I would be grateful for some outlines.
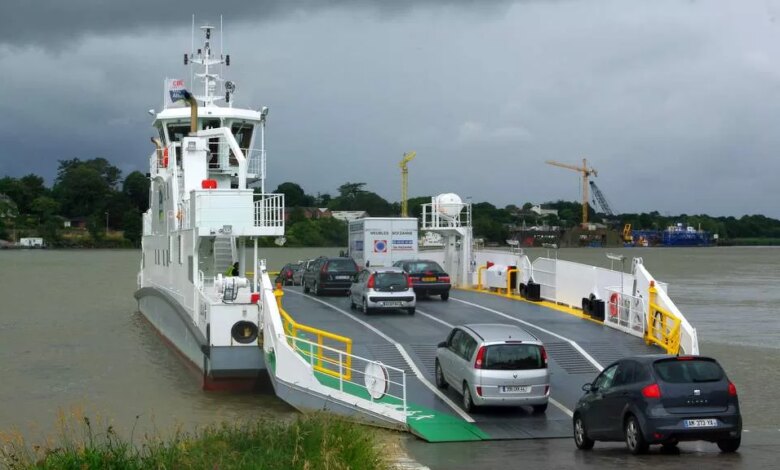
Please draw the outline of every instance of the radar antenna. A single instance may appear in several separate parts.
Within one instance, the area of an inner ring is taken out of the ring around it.
[[[201,66],[201,71],[194,73],[194,76],[202,80],[203,86],[203,94],[194,97],[206,106],[213,106],[215,101],[224,99],[227,104],[231,105],[231,97],[236,88],[235,83],[230,81],[226,82],[216,71],[216,66],[230,66],[230,55],[224,55],[220,53],[219,56],[212,53],[212,32],[215,28],[214,26],[207,24],[200,27],[205,36],[203,46],[196,51],[184,55],[184,65],[196,64]],[[225,96],[216,96],[217,87],[217,83],[224,83]],[[220,17],[220,25],[223,20]]]

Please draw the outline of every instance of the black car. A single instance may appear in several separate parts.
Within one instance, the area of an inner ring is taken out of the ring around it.
[[[451,282],[450,277],[437,262],[429,260],[400,260],[393,265],[401,268],[410,275],[415,293],[419,296],[434,295],[440,295],[442,300],[448,300],[451,287]]]
[[[742,424],[736,388],[715,359],[699,356],[680,356],[654,355],[626,358],[610,365],[591,383],[583,385],[584,395],[578,402],[573,415],[573,428],[575,444],[580,449],[591,449],[596,441],[625,441],[628,448],[634,454],[645,453],[651,444],[660,444],[667,448],[676,446],[679,441],[701,440],[716,442],[722,452],[734,452],[740,447]]]
[[[280,283],[285,286],[290,285],[295,285],[295,273],[302,269],[302,263],[288,263],[281,269],[275,281],[276,283]]]
[[[317,295],[321,295],[327,292],[337,292],[347,294],[358,271],[357,266],[352,258],[338,257],[320,257],[309,264],[303,276],[303,289],[305,293],[312,291]]]

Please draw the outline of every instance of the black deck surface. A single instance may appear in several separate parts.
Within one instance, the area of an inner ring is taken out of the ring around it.
[[[551,398],[570,412],[582,394],[581,384],[592,381],[600,368],[621,357],[634,354],[657,353],[659,349],[649,347],[640,339],[599,324],[542,306],[475,292],[452,291],[450,300],[445,302],[436,297],[418,299],[417,314],[409,317],[404,311],[375,313],[369,316],[350,309],[348,298],[341,296],[316,296],[301,293],[300,288],[288,288],[283,299],[285,309],[298,322],[345,336],[353,339],[353,353],[407,371],[408,401],[456,417],[460,415],[452,408],[461,404],[461,395],[451,390],[442,391],[450,400],[450,404],[443,401],[420,380],[414,378],[414,372],[394,343],[400,344],[427,381],[432,384],[436,344],[445,339],[452,325],[468,323],[518,323],[545,343],[550,358]],[[571,436],[569,413],[552,403],[544,416],[532,415],[530,410],[498,407],[480,409],[470,415],[478,427],[494,439],[517,439]],[[569,342],[574,342],[590,356],[591,361]],[[373,331],[360,322],[365,323],[379,330],[382,334]]]

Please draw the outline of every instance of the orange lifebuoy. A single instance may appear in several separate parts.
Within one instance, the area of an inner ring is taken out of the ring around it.
[[[614,292],[613,292],[610,297],[609,306],[610,317],[617,317],[618,313],[618,305],[619,297],[618,293]]]

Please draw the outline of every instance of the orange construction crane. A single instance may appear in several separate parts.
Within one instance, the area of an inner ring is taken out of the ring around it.
[[[587,160],[583,158],[581,167],[549,160],[545,162],[548,164],[576,171],[582,174],[582,222],[583,226],[586,226],[588,222],[588,204],[589,198],[588,194],[589,180],[589,175],[598,176],[597,170],[593,168],[588,168],[587,164]]]

